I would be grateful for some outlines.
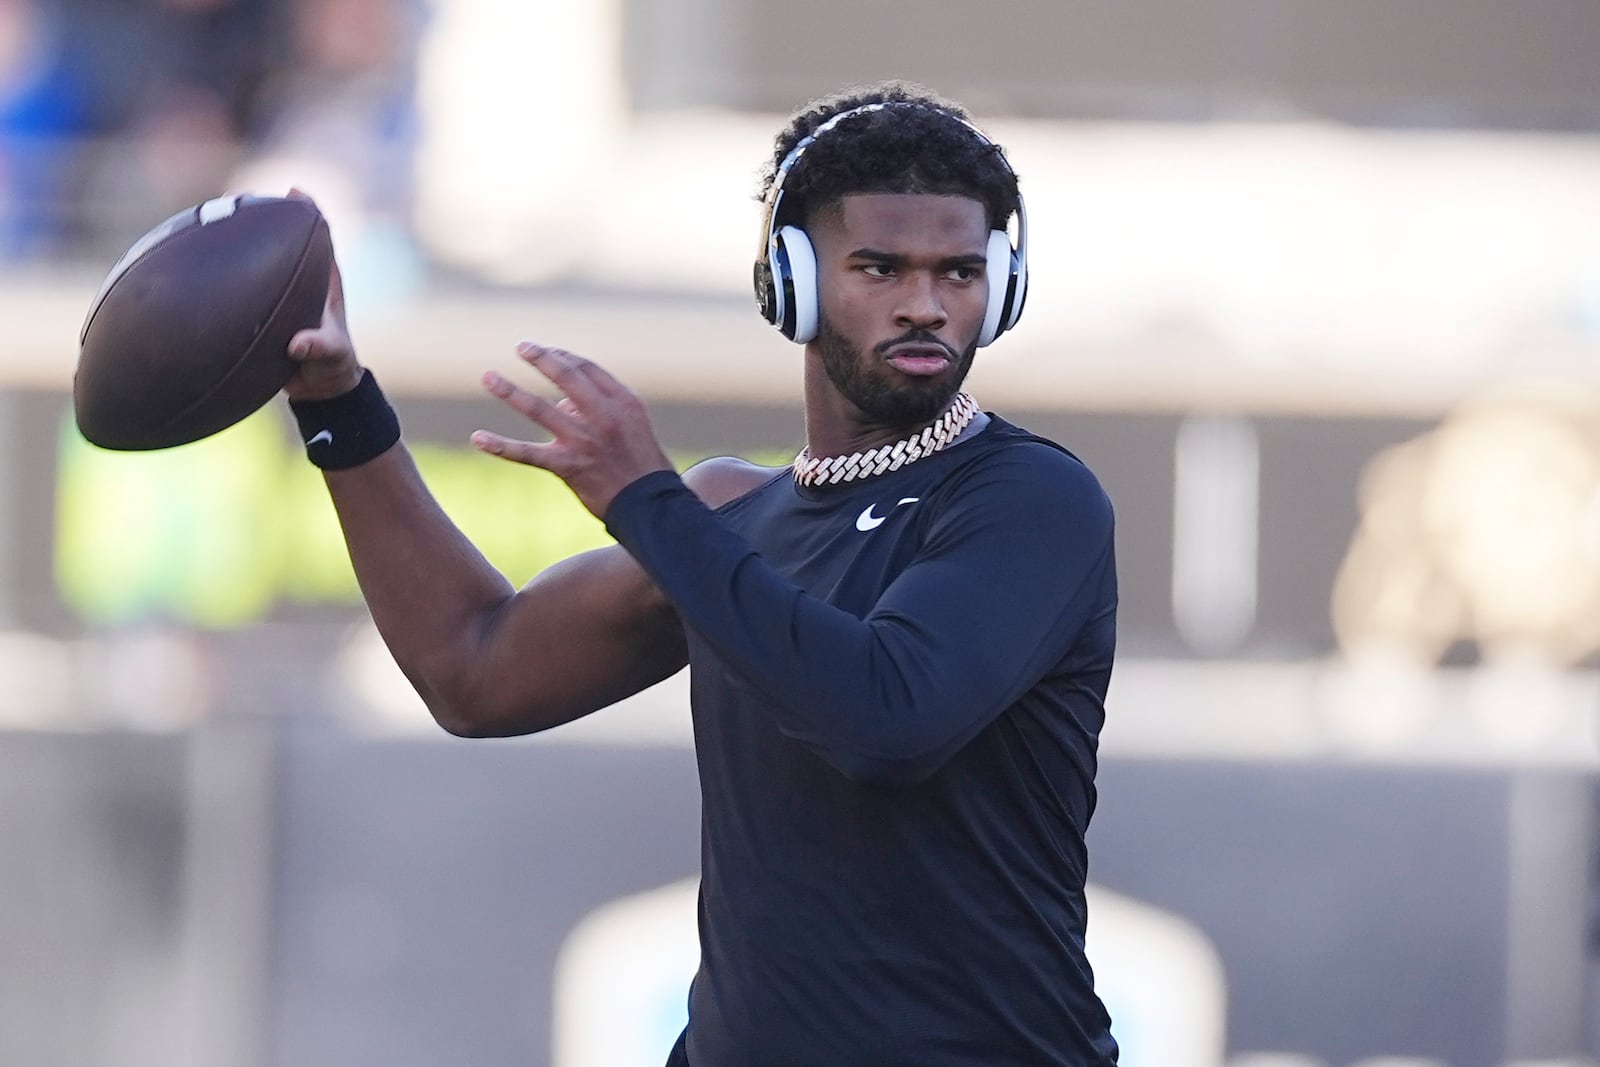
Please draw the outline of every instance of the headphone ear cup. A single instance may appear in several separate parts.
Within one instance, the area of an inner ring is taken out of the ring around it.
[[[759,310],[766,322],[777,325],[781,320],[783,310],[779,303],[780,289],[775,283],[770,256],[759,260],[754,264],[753,275],[753,285]]]
[[[1011,257],[1011,266],[1010,279],[1006,295],[1006,308],[1003,314],[1002,332],[1011,329],[1020,318],[1025,306],[1028,288],[1028,274],[1025,253],[1013,250]]]
[[[819,322],[819,305],[816,258],[814,249],[805,232],[796,226],[789,225],[780,228],[774,240],[773,258],[780,313],[777,325],[785,336],[798,343],[807,343],[815,337]]]
[[[1012,305],[1017,279],[1017,260],[1006,230],[990,230],[986,251],[986,275],[989,288],[985,316],[977,341],[979,347],[989,345],[1016,320]]]

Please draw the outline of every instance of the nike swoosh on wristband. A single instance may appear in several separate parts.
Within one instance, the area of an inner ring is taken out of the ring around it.
[[[330,430],[324,429],[314,435],[305,442],[307,446],[323,443],[331,444],[333,441],[333,436]]]
[[[856,527],[859,531],[866,532],[876,528],[886,521],[887,515],[881,517],[874,514],[875,503],[864,510],[858,517],[856,521]],[[900,499],[895,506],[898,507],[917,502],[920,498],[913,497]]]

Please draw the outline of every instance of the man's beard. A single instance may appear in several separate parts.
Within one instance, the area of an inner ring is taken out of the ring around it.
[[[952,352],[953,373],[925,378],[904,376],[898,381],[892,380],[884,373],[874,374],[863,359],[861,350],[832,327],[825,317],[820,320],[816,339],[825,371],[829,379],[843,396],[874,421],[893,426],[915,426],[930,422],[942,412],[956,394],[971,367],[977,347],[976,338],[959,357]],[[893,345],[913,342],[934,343],[951,350],[925,331],[913,331],[876,347],[884,351]],[[870,368],[878,368],[882,362],[881,352],[875,352],[878,358]]]

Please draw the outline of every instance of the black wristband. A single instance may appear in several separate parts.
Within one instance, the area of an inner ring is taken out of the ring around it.
[[[311,463],[324,470],[348,469],[368,462],[392,447],[401,437],[397,415],[384,396],[371,371],[367,368],[355,389],[328,399],[313,401],[290,401],[290,408],[296,419]]]

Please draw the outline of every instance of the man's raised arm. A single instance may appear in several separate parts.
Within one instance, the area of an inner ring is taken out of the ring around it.
[[[292,338],[289,353],[300,365],[285,389],[303,429],[323,419],[330,425],[306,433],[309,449],[365,441],[333,463],[321,463],[366,604],[391,653],[443,729],[462,736],[502,736],[534,732],[571,720],[643,689],[680,669],[687,662],[682,628],[672,607],[626,552],[612,545],[556,564],[516,591],[457,528],[432,497],[399,435],[393,414],[355,354],[346,325],[340,278],[335,264],[323,323]]]

